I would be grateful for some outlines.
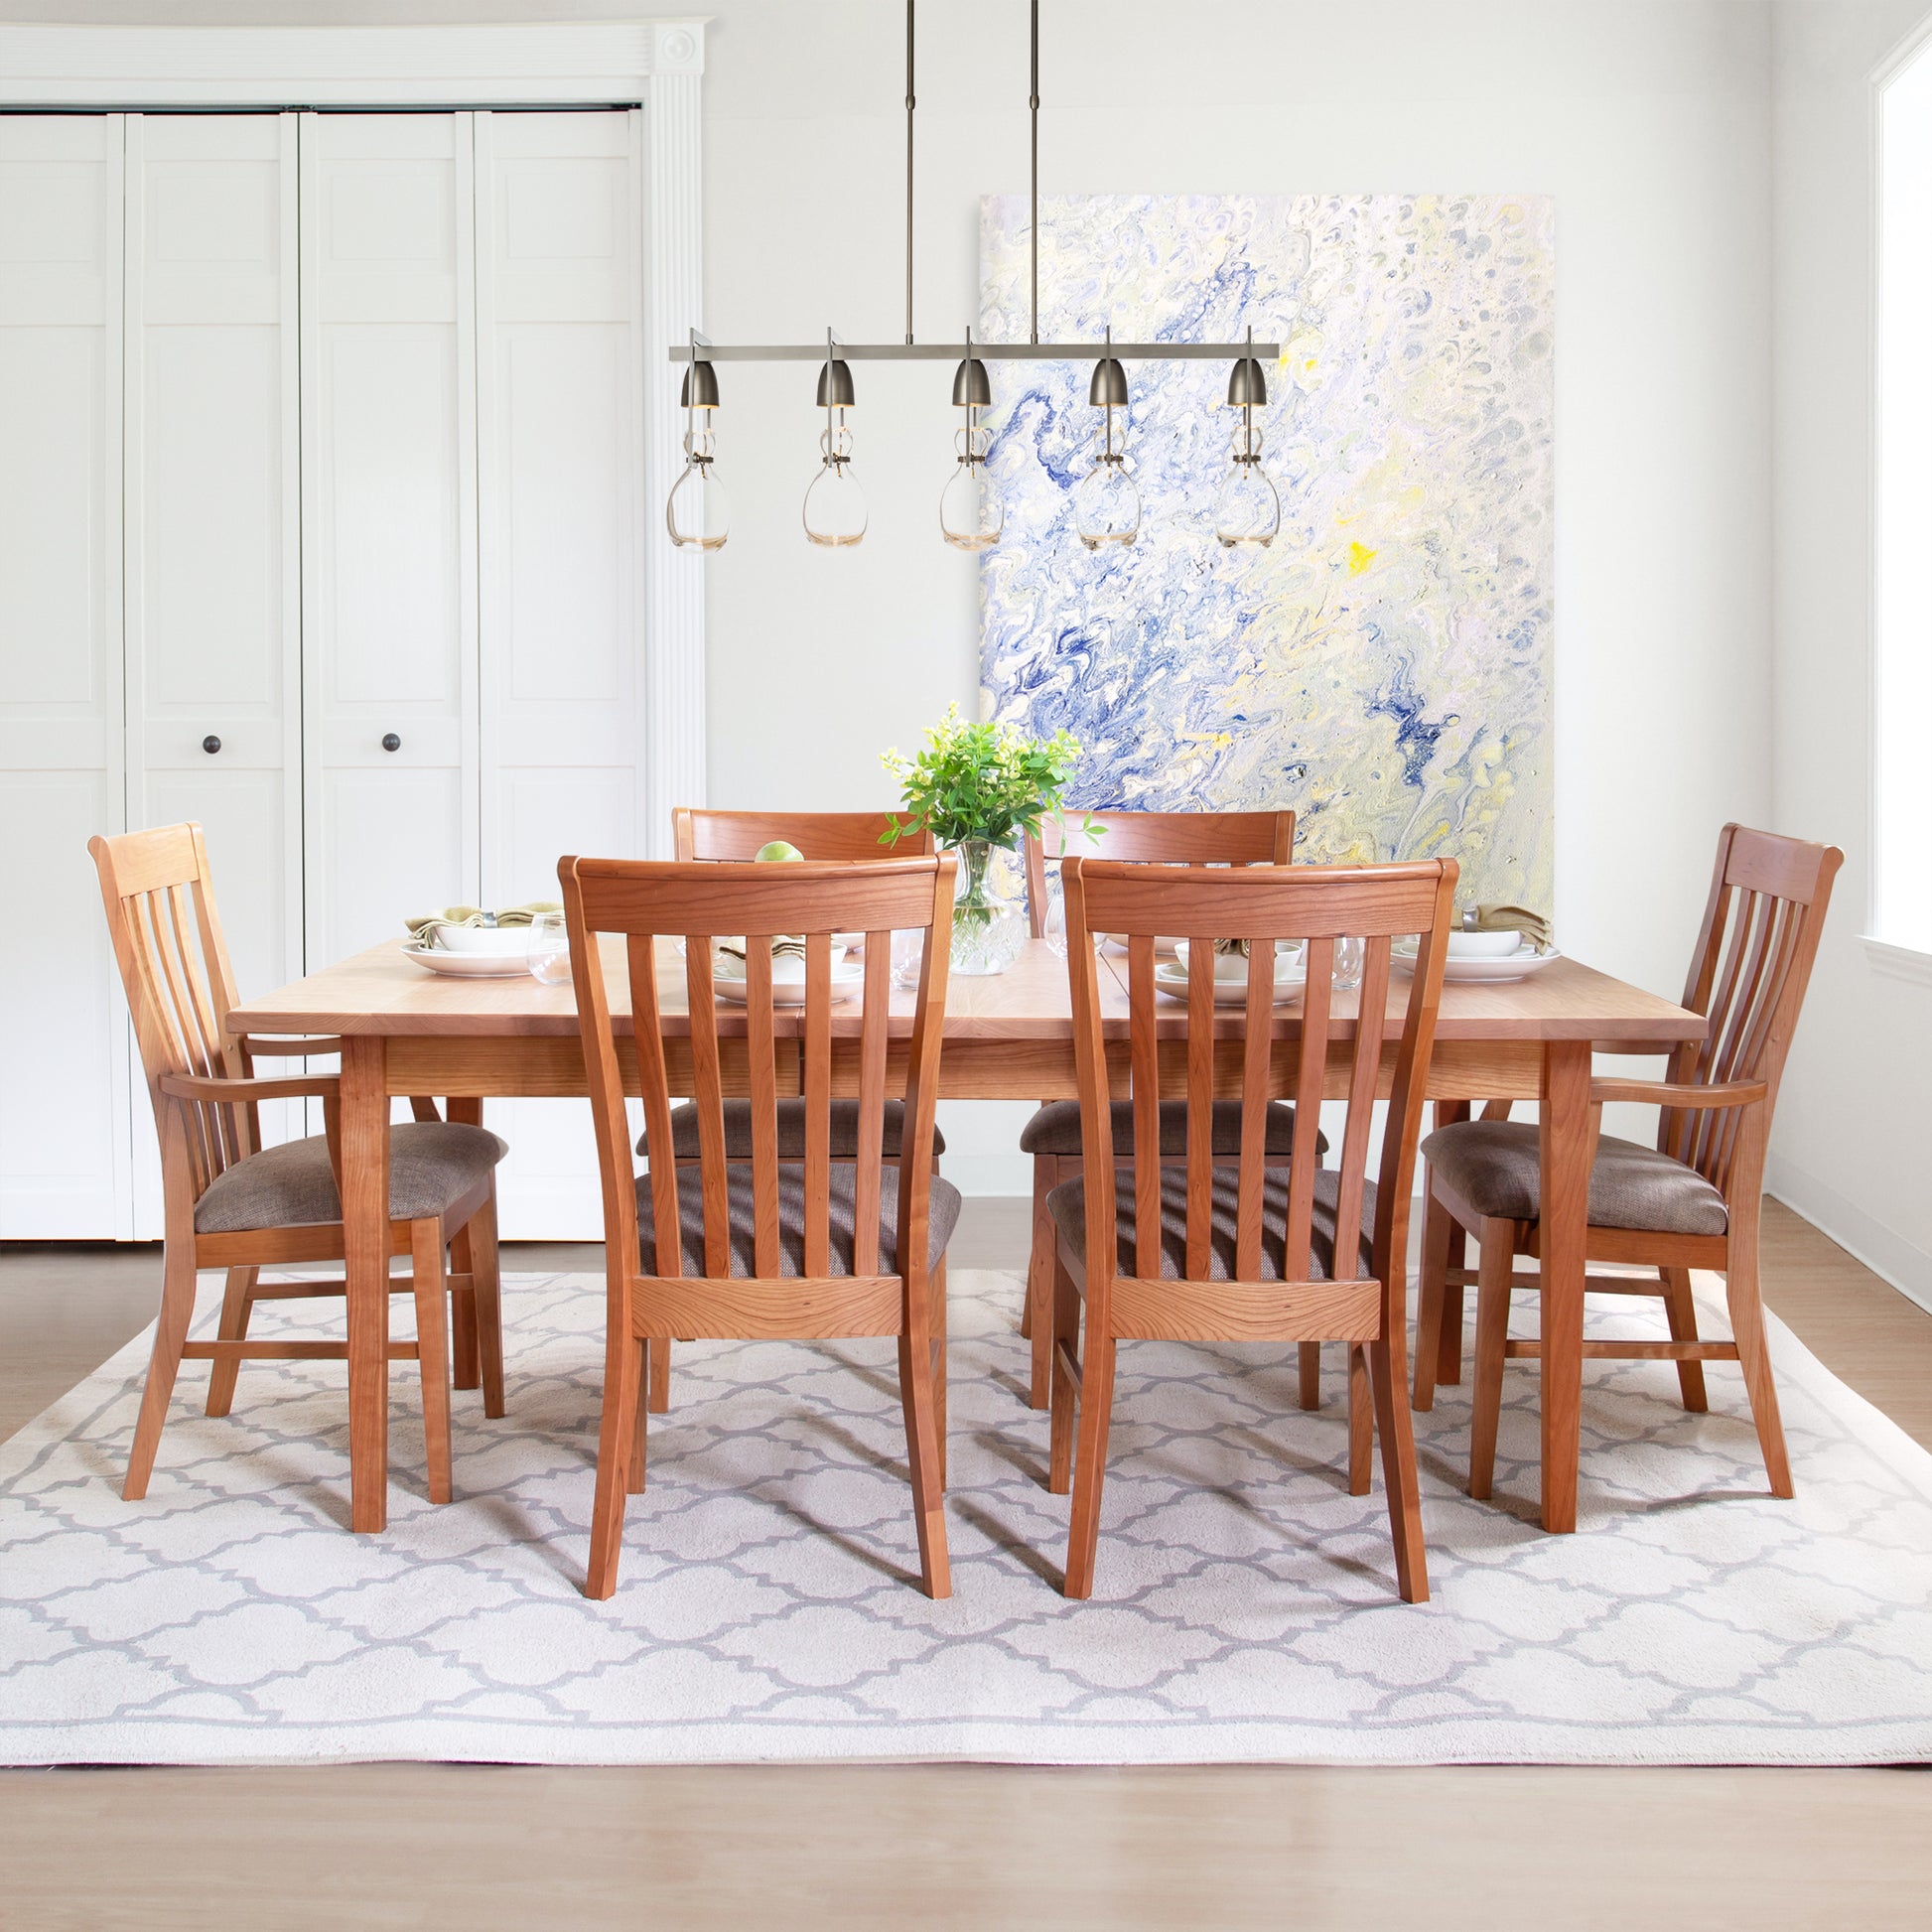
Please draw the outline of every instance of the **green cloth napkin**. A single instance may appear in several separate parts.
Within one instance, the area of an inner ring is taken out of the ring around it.
[[[405,926],[420,944],[432,947],[438,944],[441,930],[446,927],[525,926],[531,924],[538,913],[562,911],[562,902],[543,900],[504,908],[491,915],[482,908],[468,905],[450,905],[432,913],[405,918]]]
[[[1464,922],[1462,930],[1497,931],[1513,930],[1530,937],[1540,950],[1547,948],[1552,944],[1552,923],[1547,917],[1520,906],[1502,903],[1486,903],[1475,905],[1473,925]]]

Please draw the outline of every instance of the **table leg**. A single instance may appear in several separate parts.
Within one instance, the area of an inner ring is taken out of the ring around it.
[[[1581,1396],[1588,1183],[1594,1153],[1594,1118],[1589,1102],[1591,1047],[1588,1041],[1552,1041],[1545,1045],[1540,1112],[1540,1162],[1542,1516],[1546,1531],[1570,1532],[1576,1529],[1581,1434]]]
[[[343,1200],[347,1316],[352,1529],[361,1533],[378,1532],[386,1528],[388,1397],[389,1099],[386,1089],[386,1042],[381,1035],[347,1035],[341,1058]]]

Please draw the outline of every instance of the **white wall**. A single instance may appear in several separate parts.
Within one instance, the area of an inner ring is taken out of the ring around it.
[[[1928,16],[1924,0],[1778,0],[1774,14],[1774,348],[1773,661],[1774,822],[1778,829],[1838,842],[1848,854],[1784,1090],[1770,1179],[1773,1190],[1932,1308],[1932,979],[1903,980],[1876,969],[1859,936],[1869,929],[1870,665],[1873,450],[1870,401],[1874,262],[1872,74]]]
[[[1700,909],[1717,826],[1769,814],[1770,11],[1761,0],[1050,0],[1042,37],[1041,188],[1054,192],[1548,192],[1558,205],[1557,910],[1563,943],[1589,960],[1674,996]],[[864,806],[888,796],[876,755],[977,690],[975,566],[938,541],[935,500],[951,460],[946,371],[861,367],[857,470],[872,499],[872,535],[854,553],[814,551],[799,532],[798,506],[816,460],[810,369],[727,369],[719,465],[738,501],[734,541],[708,562],[711,801],[731,805]],[[712,0],[706,90],[707,332],[720,340],[804,338],[832,324],[851,341],[901,333],[902,10],[896,0]],[[975,313],[977,198],[1026,188],[1025,0],[920,10],[919,331],[950,335]],[[644,6],[564,0],[203,0],[164,10],[149,0],[0,0],[0,17],[282,23],[636,15]],[[1008,1109],[953,1121],[955,1177],[978,1189],[1023,1186]]]

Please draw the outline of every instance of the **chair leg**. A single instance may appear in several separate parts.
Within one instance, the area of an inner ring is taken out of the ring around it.
[[[500,1304],[500,1269],[496,1203],[493,1188],[461,1236],[469,1244],[472,1281],[472,1303],[479,1373],[486,1418],[501,1418],[505,1412],[503,1357]]]
[[[253,1295],[259,1276],[259,1268],[250,1266],[229,1268],[218,1331],[222,1340],[245,1340],[251,1315]],[[206,1412],[209,1417],[224,1417],[230,1414],[240,1363],[235,1356],[215,1360],[211,1365]]]
[[[1082,1358],[1077,1436],[1072,1482],[1072,1505],[1063,1592],[1067,1598],[1084,1599],[1092,1594],[1100,1509],[1113,1397],[1116,1343],[1089,1323]]]
[[[1061,1348],[1077,1356],[1081,1306],[1077,1290],[1055,1247],[1053,1259],[1053,1299],[1048,1333],[1050,1349],[1051,1393],[1048,1487],[1051,1493],[1066,1494],[1071,1489],[1075,1428],[1079,1393],[1078,1381],[1061,1357]]]
[[[1057,1160],[1049,1156],[1035,1156],[1033,1165],[1033,1215],[1027,1290],[1028,1332],[1031,1342],[1030,1407],[1037,1411],[1049,1407],[1051,1400],[1054,1278],[1058,1236],[1044,1204],[1058,1177]]]
[[[447,1328],[448,1293],[445,1281],[443,1236],[440,1219],[426,1218],[410,1222],[413,1289],[417,1329],[417,1350],[421,1377],[429,1501],[447,1504],[452,1494],[449,1342]]]
[[[164,1285],[152,1353],[122,1493],[124,1500],[140,1500],[145,1496],[194,1309],[198,1279],[192,1242],[169,1242],[164,1252]]]
[[[1421,1257],[1413,1381],[1412,1406],[1423,1413],[1432,1410],[1442,1355],[1440,1339],[1447,1306],[1446,1277],[1450,1261],[1454,1222],[1447,1207],[1437,1198],[1425,1164],[1425,1213]],[[1460,1316],[1460,1296],[1456,1296],[1458,1324]]]
[[[1483,1501],[1491,1496],[1509,1322],[1514,1263],[1513,1226],[1504,1219],[1484,1219],[1479,1236],[1477,1314],[1468,1495]]]
[[[671,1342],[669,1338],[660,1337],[654,1340],[649,1352],[648,1405],[650,1412],[660,1414],[667,1413],[670,1405]]]
[[[1726,1287],[1728,1313],[1772,1494],[1779,1498],[1792,1498],[1794,1489],[1764,1326],[1755,1246],[1755,1228],[1733,1228],[1728,1245]]]
[[[1420,1508],[1420,1491],[1412,1425],[1393,1345],[1387,1337],[1366,1343],[1367,1369],[1383,1450],[1384,1483],[1391,1524],[1399,1593],[1404,1602],[1427,1602],[1430,1593]]]
[[[450,1248],[452,1281],[450,1317],[453,1387],[463,1392],[481,1387],[482,1375],[475,1284],[475,1247],[471,1227],[467,1224],[453,1235]],[[455,1277],[469,1277],[468,1283],[460,1286]]]
[[[642,1353],[630,1328],[627,1297],[612,1312],[608,1321],[605,1377],[588,1570],[584,1593],[595,1601],[610,1598],[617,1585],[630,1472],[644,1432]]]
[[[1680,1268],[1662,1267],[1658,1270],[1664,1286],[1664,1297],[1671,1337],[1676,1340],[1698,1340],[1697,1314],[1690,1270]],[[1704,1413],[1709,1409],[1703,1362],[1682,1361],[1677,1364],[1683,1405],[1689,1412]]]
[[[646,1486],[648,1405],[640,1400],[633,1405],[635,1421],[632,1436],[626,1487],[627,1494],[643,1494]],[[652,1344],[649,1338],[639,1337],[636,1345],[640,1386],[647,1384],[650,1355]]]
[[[1362,1344],[1349,1344],[1347,1349],[1348,1371],[1348,1486],[1350,1495],[1367,1495],[1371,1486],[1374,1421],[1373,1401],[1366,1358]]]
[[[946,1260],[943,1254],[931,1278],[931,1353],[933,1372],[937,1482],[942,1495],[948,1486],[948,1353],[949,1339]]]
[[[1317,1411],[1321,1405],[1320,1373],[1321,1363],[1321,1344],[1316,1341],[1304,1341],[1299,1344],[1299,1403],[1302,1410],[1308,1412]]]
[[[930,1286],[917,1292],[908,1280],[898,1352],[900,1383],[922,1583],[926,1595],[934,1600],[950,1597],[951,1590],[942,1484],[940,1480],[933,1362],[934,1333],[929,1303]]]

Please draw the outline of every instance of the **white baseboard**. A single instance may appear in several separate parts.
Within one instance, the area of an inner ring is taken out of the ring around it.
[[[1898,1235],[1836,1190],[1774,1156],[1767,1168],[1766,1191],[1801,1215],[1882,1279],[1920,1307],[1932,1312],[1932,1256]]]

